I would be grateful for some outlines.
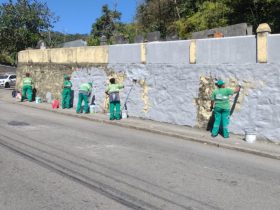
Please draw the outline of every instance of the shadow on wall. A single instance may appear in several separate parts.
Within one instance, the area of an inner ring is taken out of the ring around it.
[[[37,93],[37,89],[35,88],[33,88],[32,93],[33,91],[32,96],[32,101],[35,101]]]
[[[71,97],[70,104],[70,108],[73,108],[74,106],[74,90],[71,90]]]
[[[212,113],[208,121],[208,123],[206,129],[206,130],[211,132],[212,131],[215,119],[214,113],[212,110]]]

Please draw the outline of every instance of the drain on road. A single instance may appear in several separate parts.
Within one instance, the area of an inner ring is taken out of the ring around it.
[[[7,123],[9,124],[7,125],[16,126],[28,126],[31,125],[25,122],[15,121],[11,121]]]

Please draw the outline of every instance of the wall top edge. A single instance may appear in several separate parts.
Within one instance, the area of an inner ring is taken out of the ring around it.
[[[115,47],[130,46],[140,46],[144,44],[147,45],[165,44],[176,43],[189,43],[193,40],[176,40],[172,41],[159,41],[149,42],[137,43],[127,44],[123,44],[109,45],[109,49],[111,47]]]
[[[189,43],[193,40],[175,40],[171,41],[159,41],[151,42],[147,42],[144,44],[150,45],[163,44],[178,43]]]
[[[115,47],[128,46],[139,46],[137,45],[141,46],[142,44],[146,44],[144,43],[133,43],[129,44],[120,44],[108,45],[110,49],[110,47]]]
[[[39,51],[44,52],[48,51],[63,50],[71,50],[86,49],[94,48],[99,49],[101,48],[108,49],[109,45],[106,45],[102,46],[93,46],[77,47],[61,48],[56,48],[40,49],[28,49],[20,51],[17,53],[22,53],[30,51],[34,51],[39,52]]]
[[[142,63],[129,63],[130,66],[131,65],[140,65],[138,64],[151,66],[156,65],[162,65],[181,66],[192,66],[201,67],[206,66],[204,67],[211,66],[254,66],[254,65],[263,66],[267,65],[268,66],[272,65],[275,66],[279,66],[280,64],[275,62],[261,63],[249,63],[251,62],[245,63],[215,63],[217,64],[209,63],[198,63],[194,65],[193,64],[185,63],[179,63],[181,64],[175,63],[152,63],[148,62],[144,64]],[[24,64],[32,65],[44,64],[51,65],[49,64],[60,65],[104,65],[127,65],[128,63],[91,63],[87,62],[71,63],[63,63],[45,62],[47,63],[41,62],[19,62],[17,63],[21,65]]]
[[[161,44],[180,43],[187,43],[192,41],[194,39],[189,39],[187,40],[179,40],[165,41],[161,41],[147,42],[141,43],[123,44],[111,45],[95,46],[91,46],[75,47],[63,48],[59,48],[39,49],[28,49],[17,52],[20,53],[24,53],[30,51],[43,51],[41,52],[60,50],[69,50],[88,49],[98,49],[102,48],[107,49],[111,47],[130,46],[141,46],[142,44],[151,45]],[[214,38],[196,39],[194,40],[201,41],[218,41],[223,40],[242,39],[247,39],[256,38],[256,36],[254,35],[249,35],[245,36],[236,36],[232,37]],[[280,34],[269,34],[269,37],[280,37]]]
[[[181,40],[163,41],[157,41],[140,43],[124,44],[111,45],[95,46],[90,46],[76,47],[62,48],[58,48],[40,49],[28,49],[20,51],[18,52],[21,53],[22,53],[30,51],[40,51],[45,52],[43,51],[62,50],[62,49],[69,50],[88,49],[93,48],[94,50],[94,48],[98,49],[99,48],[103,48],[107,49],[111,47],[130,46],[135,46],[144,44],[149,45],[163,44],[178,43],[187,43],[192,41],[194,39],[189,39],[187,40]],[[232,37],[214,38],[196,39],[194,40],[201,41],[214,41],[223,40],[240,39],[244,39],[256,38],[256,36],[254,35],[249,35],[245,36],[236,36]],[[273,37],[277,37],[280,36],[280,34],[270,34],[269,36]]]
[[[61,65],[106,65],[109,63],[99,63],[95,62],[97,63],[84,62],[80,62],[76,63],[78,62],[67,63],[51,62],[18,62],[18,64],[25,64],[32,65],[32,64],[36,65],[41,64],[45,64],[50,65],[48,64]]]
[[[269,34],[268,37],[280,37],[280,34]]]
[[[248,35],[246,36],[237,36],[231,37],[215,38],[209,38],[201,39],[197,39],[197,41],[213,41],[226,40],[241,39],[247,39],[256,38],[256,36],[254,35]]]

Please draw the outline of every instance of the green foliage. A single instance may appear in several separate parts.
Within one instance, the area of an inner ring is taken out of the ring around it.
[[[0,54],[0,63],[6,65],[13,65],[14,63],[14,59],[10,56],[6,54]]]
[[[137,25],[133,23],[129,24],[125,24],[120,22],[121,14],[119,11],[115,10],[114,11],[109,9],[107,4],[102,7],[102,15],[97,19],[95,23],[92,24],[92,29],[90,37],[87,40],[89,46],[96,45],[100,45],[100,37],[105,36],[107,40],[107,44],[111,44],[115,41],[113,40],[114,36],[123,36],[126,41],[127,39],[129,43],[133,43],[138,31],[140,30]]]
[[[111,39],[115,31],[121,17],[121,13],[115,10],[115,11],[110,10],[107,4],[102,7],[102,14],[96,21],[92,26],[91,35],[90,39],[88,44],[91,45],[99,44],[100,43],[96,40],[99,40],[101,36],[105,36],[107,38],[107,42],[108,44],[111,43],[112,40]]]
[[[99,38],[95,38],[91,36],[87,39],[87,42],[88,46],[96,46],[100,45],[100,41]]]
[[[15,58],[16,53],[29,47],[35,47],[37,43],[41,38],[41,32],[45,31],[52,27],[52,24],[57,20],[53,13],[49,9],[45,3],[39,2],[35,0],[17,0],[14,4],[12,0],[8,0],[8,2],[0,5],[0,53],[6,53],[12,57]]]
[[[180,19],[180,20],[176,22],[177,26],[178,26],[179,36],[183,38],[189,38],[189,32],[198,31],[217,27],[226,26],[228,22],[228,21],[227,17],[231,9],[227,7],[227,5],[222,3],[216,2],[205,1],[203,4],[198,7],[198,11],[187,18]]]
[[[182,13],[181,8],[179,8],[180,3],[179,5],[180,0],[147,0],[137,8],[136,20],[139,25],[140,28],[142,32],[160,31],[163,38],[164,37],[169,33],[172,33],[174,27],[172,26],[174,22],[180,18]]]
[[[116,34],[121,35],[123,36],[126,41],[127,39],[129,43],[133,43],[138,31],[139,30],[136,24],[127,24],[119,23],[117,26]]]
[[[229,24],[233,24],[242,22],[246,22],[251,24],[251,26],[252,24],[255,31],[256,29],[260,23],[267,23],[269,24],[271,28],[273,33],[279,33],[280,31],[280,1],[278,0],[245,0],[247,1],[239,0],[227,0],[227,3],[232,10],[232,11],[228,17],[229,21]]]
[[[137,24],[141,31],[146,32],[151,32],[156,30],[160,31],[163,37],[168,34],[178,33],[181,38],[188,38],[192,32],[218,27],[241,23],[245,22],[253,26],[255,31],[260,23],[268,23],[271,27],[273,33],[280,33],[280,0],[202,0],[143,0],[141,4],[137,7],[136,18]]]

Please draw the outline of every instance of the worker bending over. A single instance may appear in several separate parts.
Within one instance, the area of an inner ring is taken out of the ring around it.
[[[120,115],[120,97],[119,93],[122,88],[124,88],[124,85],[122,84],[116,84],[115,82],[115,78],[111,78],[110,81],[110,83],[107,88],[105,92],[109,97],[110,116],[110,120],[115,120],[113,119],[120,120],[121,116]],[[115,114],[115,110],[116,108],[116,112]]]
[[[23,102],[24,101],[26,97],[26,93],[27,93],[28,101],[31,102],[32,102],[32,94],[33,96],[32,88],[33,82],[31,76],[30,78],[30,73],[26,73],[25,78],[23,78],[22,91],[22,95],[21,102]]]
[[[84,102],[84,110],[83,108],[84,113],[89,113],[89,104],[88,106],[89,101],[88,99],[91,94],[92,88],[92,83],[90,82],[86,83],[84,83],[80,85],[79,91],[78,102],[76,110],[76,113],[81,113],[81,108],[83,100]]]

